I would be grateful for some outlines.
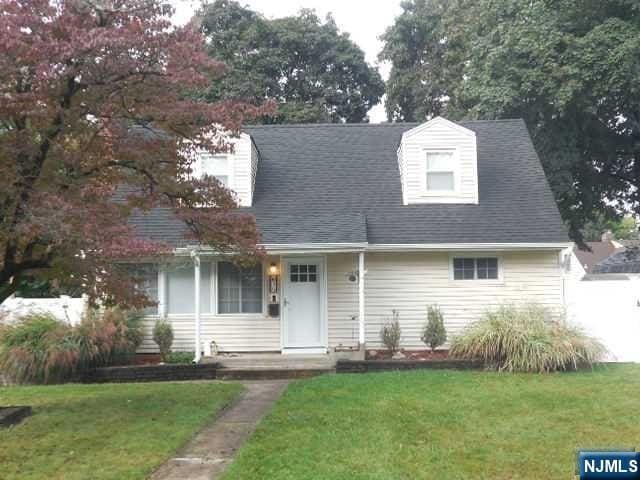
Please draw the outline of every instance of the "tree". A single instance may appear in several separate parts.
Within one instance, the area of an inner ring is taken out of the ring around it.
[[[615,240],[636,240],[640,239],[638,222],[633,216],[626,216],[619,218],[610,218],[599,212],[598,212],[593,219],[586,223],[582,233],[585,241],[594,241],[596,242],[601,241],[603,233],[610,231],[612,233]]]
[[[173,28],[169,20],[172,11],[158,0],[0,0],[0,241],[0,302],[14,292],[23,277],[55,279],[59,282],[81,287],[94,298],[99,297],[108,302],[145,303],[144,295],[131,288],[130,278],[114,262],[167,252],[167,246],[139,238],[126,221],[134,208],[145,210],[158,206],[168,207],[185,222],[193,239],[223,251],[232,251],[247,256],[258,254],[256,221],[251,216],[234,212],[236,204],[230,193],[211,176],[198,181],[189,177],[193,155],[200,150],[217,151],[228,147],[219,134],[237,133],[244,118],[265,113],[265,109],[232,102],[209,103],[193,101],[188,93],[209,84],[222,73],[223,66],[206,55],[203,35],[191,27]]]
[[[212,57],[227,64],[228,70],[222,81],[213,83],[203,95],[210,101],[226,99],[246,99],[258,104],[268,98],[275,100],[279,107],[276,116],[261,117],[260,121],[268,123],[367,122],[367,111],[379,101],[384,91],[384,84],[377,70],[368,65],[362,51],[345,33],[341,33],[330,15],[323,23],[312,10],[303,10],[296,16],[270,20],[232,0],[218,0],[204,8],[199,14],[202,29],[209,42],[209,52]]]
[[[640,107],[640,85],[637,80],[640,69],[640,5],[630,0],[509,0],[501,2],[486,0],[412,0],[403,3],[403,12],[383,37],[385,43],[381,58],[392,62],[388,92],[387,112],[390,119],[419,120],[441,114],[457,119],[468,118],[524,118],[531,133],[562,214],[574,239],[581,241],[581,226],[598,211],[608,212],[607,202],[616,201],[616,216],[626,209],[640,210]]]

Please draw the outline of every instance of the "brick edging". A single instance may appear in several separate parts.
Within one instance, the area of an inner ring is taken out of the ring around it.
[[[484,368],[484,364],[481,362],[462,360],[455,360],[451,359],[445,360],[430,360],[426,361],[422,360],[341,360],[336,363],[336,373],[362,373],[380,371],[407,370],[428,369],[454,369],[459,370],[480,369]]]
[[[83,383],[108,383],[131,382],[172,381],[205,380],[217,379],[218,364],[212,363],[210,364],[176,364],[154,365],[139,365],[97,368],[83,374],[78,380]]]

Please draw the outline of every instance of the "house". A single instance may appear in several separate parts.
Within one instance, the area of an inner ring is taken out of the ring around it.
[[[174,326],[174,350],[208,352],[212,341],[220,352],[322,353],[380,348],[379,329],[397,309],[402,327],[402,348],[425,349],[420,339],[428,304],[440,305],[449,334],[455,334],[491,307],[508,302],[534,301],[554,307],[563,305],[561,251],[571,246],[548,183],[523,120],[453,122],[438,117],[423,124],[328,124],[248,126],[235,142],[234,154],[202,156],[193,170],[215,175],[235,192],[242,209],[255,214],[267,255],[262,265],[240,269],[223,256],[185,241],[185,228],[170,210],[161,208],[131,218],[140,235],[170,243],[176,251],[172,260],[138,265],[148,294],[159,302],[147,317],[147,335],[140,352],[157,351],[148,333],[156,318],[166,316]]]
[[[617,274],[636,277],[640,278],[640,246],[634,246],[624,247],[597,263],[593,269],[593,274],[604,275]]]
[[[585,242],[589,249],[583,249],[576,245],[574,246],[572,251],[573,255],[571,259],[571,267],[572,275],[576,276],[580,279],[588,274],[595,273],[594,268],[601,262],[617,252],[624,250],[624,246],[619,242],[614,239],[611,231],[603,232],[603,234],[600,242]]]

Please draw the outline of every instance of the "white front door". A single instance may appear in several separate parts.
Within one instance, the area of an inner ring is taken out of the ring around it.
[[[317,348],[323,346],[322,296],[324,276],[323,258],[309,258],[301,257],[299,258],[285,258],[283,264],[283,275],[284,279],[283,300],[284,348]]]

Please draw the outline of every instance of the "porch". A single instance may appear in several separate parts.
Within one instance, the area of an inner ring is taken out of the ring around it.
[[[158,308],[145,318],[145,331],[150,333],[157,318],[168,318],[174,329],[173,350],[197,352],[195,361],[211,361],[241,368],[262,365],[269,367],[295,369],[301,360],[319,368],[333,368],[336,359],[357,354],[364,357],[364,253],[360,251],[320,251],[290,252],[270,251],[259,267],[244,268],[234,266],[229,258],[192,250],[157,266],[157,272],[148,283],[157,294]],[[148,333],[138,353],[156,352],[156,346]],[[314,359],[320,360],[320,364],[313,364]]]
[[[253,380],[307,378],[328,373],[335,373],[338,359],[361,359],[360,352],[354,352],[334,352],[327,354],[320,354],[310,355],[304,354],[284,355],[280,352],[258,353],[233,353],[202,357],[201,363],[214,363],[218,365],[217,378],[229,380]]]
[[[217,363],[221,368],[234,369],[279,369],[283,370],[310,369],[330,370],[334,369],[338,360],[343,359],[357,360],[361,357],[360,352],[356,350],[353,352],[332,352],[325,354],[304,354],[284,355],[280,352],[252,353],[225,353],[212,356],[206,356],[202,357],[202,363]]]

